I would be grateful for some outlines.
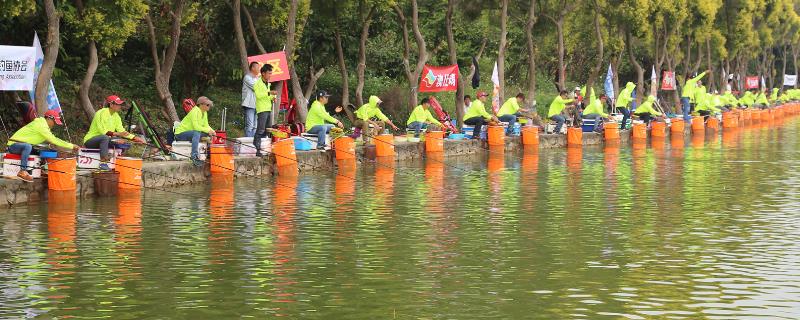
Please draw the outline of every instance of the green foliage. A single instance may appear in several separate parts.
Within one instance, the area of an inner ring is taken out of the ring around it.
[[[144,0],[107,1],[99,0],[88,0],[83,2],[85,8],[81,11],[66,1],[62,7],[65,22],[70,25],[71,35],[74,40],[80,42],[94,41],[98,44],[99,50],[104,56],[111,56],[122,48],[127,40],[136,32],[143,16],[147,13],[148,7]]]

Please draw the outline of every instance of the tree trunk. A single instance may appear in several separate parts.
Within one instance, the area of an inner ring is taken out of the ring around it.
[[[417,104],[418,92],[418,80],[428,58],[425,41],[419,29],[417,0],[411,0],[412,10],[412,30],[414,34],[418,49],[417,64],[413,71],[410,66],[410,47],[408,31],[406,22],[406,18],[399,6],[395,5],[393,7],[398,16],[402,28],[404,47],[403,62],[410,88],[409,103],[409,110],[413,109]]]
[[[558,53],[558,81],[559,91],[565,90],[566,85],[565,82],[566,74],[565,76],[566,67],[564,61],[565,52],[565,48],[563,30],[563,16],[560,16],[555,24],[556,26],[558,45],[557,49]]]
[[[507,40],[508,0],[501,0],[500,32],[500,36],[498,54],[497,62],[498,78],[500,84],[499,89],[499,100],[501,104],[504,102],[505,96],[505,76],[504,72],[506,45],[507,47]]]
[[[707,67],[709,71],[708,91],[711,92],[716,89],[716,84],[714,75],[715,69],[714,71],[714,66],[712,62],[710,39],[706,38],[706,49]]]
[[[157,46],[158,42],[155,35],[155,28],[149,13],[144,16],[148,27],[151,52],[154,63],[155,85],[160,99],[164,105],[165,110],[171,121],[180,121],[178,117],[169,87],[170,79],[175,60],[180,39],[182,14],[186,3],[182,0],[175,0],[175,9],[171,14],[170,41],[164,52],[163,58],[159,58]]]
[[[44,61],[35,84],[35,98],[34,100],[38,115],[43,115],[48,109],[47,97],[54,67],[56,63],[60,46],[60,32],[59,28],[60,20],[60,13],[57,11],[53,0],[44,0],[45,11],[47,18],[47,37],[44,55]]]
[[[249,11],[246,6],[242,6],[243,11],[247,20],[249,29],[251,36],[256,44],[258,49],[260,53],[264,54],[267,53],[263,46],[262,45],[257,35],[257,34],[252,17]]]
[[[241,0],[233,0],[232,6],[233,16],[233,22],[237,47],[239,54],[242,71],[248,72],[247,50],[244,38],[241,20]]]
[[[372,6],[366,17],[362,22],[362,26],[359,44],[357,71],[357,85],[355,93],[357,106],[360,106],[364,104],[363,94],[363,90],[365,82],[366,56],[366,47],[369,34],[369,29],[376,7]]]
[[[349,103],[349,78],[345,60],[344,56],[342,43],[341,39],[341,35],[337,25],[337,29],[334,33],[334,42],[336,49],[337,57],[341,75],[342,83],[342,88],[341,105],[343,106],[346,113],[351,122],[355,120],[352,110],[348,107]]]
[[[286,46],[285,49],[288,60],[289,70],[291,77],[292,92],[296,102],[298,121],[304,122],[308,111],[309,100],[310,94],[305,94],[302,89],[296,69],[294,56],[294,52],[296,44],[296,32],[297,24],[298,0],[292,0],[290,6],[287,22]],[[317,75],[321,75],[324,71],[324,67],[316,72],[311,67],[310,78],[310,82],[305,92],[310,92],[318,79]],[[306,22],[304,18],[303,24]]]
[[[528,52],[527,56],[528,64],[528,78],[527,93],[529,100],[533,101],[535,99],[536,87],[536,73],[535,50],[535,46],[533,34],[533,28],[537,20],[535,9],[536,0],[531,0],[529,4],[529,10],[525,30],[526,34],[527,48]]]
[[[412,8],[412,30],[414,34],[418,49],[417,63],[413,78],[413,83],[411,83],[414,92],[413,96],[415,105],[418,91],[418,80],[429,57],[426,48],[426,43],[419,28],[418,9],[417,0],[411,0]]]
[[[626,31],[626,44],[629,60],[631,64],[634,68],[636,72],[637,76],[636,96],[636,100],[637,104],[641,102],[644,82],[644,71],[642,67],[635,58],[632,47],[632,37],[630,31]]]
[[[599,73],[603,66],[604,56],[604,43],[602,37],[602,31],[600,23],[600,18],[599,14],[600,10],[597,0],[593,0],[594,8],[594,29],[597,41],[597,47],[598,51],[597,54],[597,58],[595,66],[591,70],[589,78],[587,80],[587,96],[589,93],[588,89],[592,87]]]
[[[787,53],[788,45],[784,45],[782,48],[782,67],[780,83],[781,83],[781,90],[783,90],[783,78],[784,78],[786,74],[786,70],[787,60],[786,62],[787,57]]]
[[[620,51],[617,55],[617,56],[612,58],[612,63],[611,61],[613,74],[612,79],[613,88],[614,92],[614,96],[617,97],[620,90],[619,79],[619,64],[621,63],[623,51]]]
[[[453,28],[453,24],[452,17],[456,0],[448,0],[448,3],[446,15],[446,35],[448,44],[450,65],[457,65],[457,50],[452,28]],[[464,120],[463,118],[465,113],[464,108],[464,89],[461,81],[457,81],[457,85],[455,106],[456,123],[459,128]]]
[[[93,118],[95,111],[94,107],[89,97],[89,91],[96,71],[99,63],[97,50],[95,41],[89,41],[88,47],[89,51],[89,58],[86,73],[80,85],[78,93],[80,103],[85,113],[89,119]]]
[[[689,74],[689,64],[691,60],[691,43],[690,39],[692,39],[688,36],[687,35],[686,44],[686,53],[684,58],[682,62],[683,66],[683,75],[684,81],[681,85],[685,84],[685,81],[691,78]]]
[[[800,48],[797,44],[793,44],[791,45],[792,49],[792,55],[793,61],[794,75],[798,76],[798,67],[797,63],[798,59],[798,54],[800,50]],[[796,82],[794,86],[794,88],[798,88],[798,82]]]

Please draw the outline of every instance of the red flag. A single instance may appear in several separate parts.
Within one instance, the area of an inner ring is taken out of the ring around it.
[[[282,87],[280,104],[279,109],[282,110],[288,110],[289,108],[289,101],[288,84],[286,80],[284,80],[283,83]]]
[[[446,66],[440,67],[436,67],[425,65],[421,74],[421,77],[419,85],[419,92],[431,92],[456,91],[458,82],[459,70],[457,65]]]
[[[254,56],[248,57],[248,64],[255,61],[263,64],[268,63],[272,65],[273,67],[272,73],[270,77],[270,82],[274,82],[279,81],[291,79],[290,78],[286,56],[286,54],[284,51],[281,51]]]

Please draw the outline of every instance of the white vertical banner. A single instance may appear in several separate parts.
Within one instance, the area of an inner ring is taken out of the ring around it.
[[[495,114],[499,111],[500,105],[500,99],[499,95],[500,85],[498,70],[497,62],[495,62],[494,67],[491,78],[493,85],[492,108]]]
[[[34,87],[29,92],[31,101],[34,102],[35,100],[35,83],[37,79],[44,61],[44,54],[37,33],[35,33],[33,43],[33,47],[36,53],[34,81]],[[48,92],[46,100],[48,104],[48,110],[56,110],[59,112],[61,112],[60,104],[58,99],[52,79],[51,78],[48,88]]]
[[[34,83],[34,75],[35,51],[33,47],[17,46],[4,46],[0,45],[0,91],[23,91],[32,90]]]
[[[650,81],[651,79],[650,90],[650,95],[654,97],[658,96],[657,95],[657,91],[658,87],[657,83],[657,77],[654,65],[652,67],[651,76]]]

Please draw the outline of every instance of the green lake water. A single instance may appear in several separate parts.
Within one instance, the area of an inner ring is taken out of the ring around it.
[[[71,195],[52,193],[50,201],[0,209],[0,318],[216,319],[284,317],[290,319],[733,319],[800,319],[800,121],[794,120],[772,129],[755,127],[721,135],[632,146],[542,150],[528,153],[489,153],[480,156],[372,165],[326,174],[236,179],[215,178],[208,184],[129,193],[115,198],[72,200]]]

